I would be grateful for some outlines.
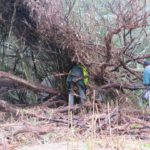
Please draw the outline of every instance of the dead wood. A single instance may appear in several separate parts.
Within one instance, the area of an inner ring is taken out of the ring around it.
[[[66,102],[63,100],[56,98],[60,95],[56,95],[52,97],[46,101],[40,104],[40,106],[48,106],[46,107],[54,106],[58,104],[59,105],[66,105]]]
[[[40,105],[42,106],[53,107],[59,105],[63,106],[68,104],[63,100],[59,99],[53,101],[49,101],[49,100],[45,102],[42,104]]]
[[[55,89],[49,88],[49,87],[38,84],[36,84],[30,81],[28,81],[19,77],[13,75],[13,74],[0,71],[0,78],[6,78],[12,80],[16,84],[20,86],[24,86],[22,87],[38,92],[44,92],[52,94],[58,94],[59,92]]]
[[[17,115],[17,116],[22,115],[21,110],[20,108],[15,106],[16,105],[13,105],[3,100],[0,100],[0,107],[1,111],[7,112]],[[48,120],[46,121],[61,123],[68,124],[68,121],[62,120],[64,119],[59,119],[51,118],[36,114],[36,111],[35,113],[31,113],[31,112],[26,111],[25,110],[24,115],[30,117],[35,117],[40,120]]]
[[[91,33],[86,32],[87,34],[81,30],[80,31],[82,25],[77,23],[77,22],[81,22],[80,20],[76,22],[71,18],[70,19],[74,5],[73,3],[69,2],[69,6],[64,5],[63,1],[59,0],[16,0],[18,1],[12,0],[0,0],[0,23],[8,26],[8,29],[12,30],[8,33],[14,33],[17,37],[25,40],[26,45],[33,47],[37,50],[39,45],[37,44],[42,42],[42,49],[48,49],[49,53],[50,54],[56,50],[60,52],[61,58],[64,62],[65,70],[60,70],[61,72],[68,71],[69,67],[65,64],[74,61],[80,63],[88,67],[91,77],[92,81],[99,81],[98,85],[110,83],[112,81],[116,81],[120,76],[119,71],[115,71],[121,68],[125,69],[121,73],[125,75],[128,73],[131,75],[136,77],[136,79],[141,79],[141,76],[136,73],[129,68],[128,62],[138,63],[138,60],[146,58],[149,58],[149,55],[145,56],[138,56],[134,53],[134,49],[141,43],[141,37],[145,36],[146,33],[145,28],[149,25],[148,20],[150,13],[145,11],[144,5],[137,0],[133,1],[129,0],[125,3],[121,1],[116,1],[113,3],[108,3],[106,8],[112,17],[113,18],[112,25],[103,15],[97,16],[101,18],[97,21],[92,18],[95,26],[91,28],[98,30],[104,27],[106,28],[106,32],[104,36],[99,39],[101,44],[95,44],[95,41],[89,41],[90,37],[92,39],[96,39],[95,37],[91,37]],[[121,41],[120,46],[122,47],[118,47],[112,42],[115,36],[119,36]],[[132,33],[136,29],[141,30],[138,38],[133,36]],[[71,8],[66,12],[64,14],[64,8]],[[75,28],[70,22],[75,22],[76,26],[75,24]],[[84,21],[86,27],[91,30],[91,29]],[[127,6],[131,6],[133,9],[128,8]],[[62,61],[57,62],[62,64]],[[110,70],[114,70],[111,73]]]
[[[94,86],[90,86],[91,89],[94,89],[98,91],[102,91],[113,88],[121,90],[119,89],[137,90],[140,89],[144,89],[146,88],[142,85],[144,84],[139,84],[125,83],[108,83],[110,84],[106,84],[98,87]]]
[[[60,108],[55,111],[57,113],[62,113],[70,111],[75,111],[81,109],[83,107],[80,105],[76,105],[71,107],[69,106],[65,106],[67,107]]]
[[[142,76],[140,76],[134,71],[133,71],[129,68],[127,66],[123,61],[120,61],[120,63],[123,67],[125,69],[129,72],[137,77],[137,79],[142,80],[141,77]]]
[[[14,105],[11,104],[3,100],[0,100],[0,110],[5,112],[14,113],[12,114],[17,114],[19,109]]]
[[[19,134],[24,134],[28,133],[35,134],[36,137],[40,139],[42,134],[45,134],[55,130],[57,125],[59,127],[64,127],[73,126],[78,128],[80,132],[82,132],[88,134],[94,129],[92,128],[91,127],[91,123],[94,118],[95,123],[96,133],[100,134],[99,130],[104,130],[103,134],[110,134],[110,129],[111,127],[112,134],[130,134],[142,139],[148,139],[149,137],[149,133],[150,125],[149,121],[145,121],[144,118],[146,118],[150,116],[147,114],[143,114],[143,116],[140,120],[139,115],[136,114],[140,112],[133,109],[133,113],[129,108],[129,115],[125,115],[128,114],[128,109],[120,108],[123,106],[118,106],[113,109],[108,111],[105,107],[105,109],[102,113],[96,112],[93,115],[92,113],[80,116],[81,115],[73,115],[71,121],[67,113],[69,111],[69,107],[64,107],[59,109],[55,109],[50,112],[50,114],[45,112],[47,112],[48,111],[43,112],[45,108],[43,106],[41,115],[41,110],[39,108],[40,112],[32,110],[28,110],[24,109],[24,111],[22,111],[17,107],[15,107],[12,105],[7,104],[9,102],[3,102],[2,99],[0,102],[0,110],[3,106],[3,110],[16,114],[18,114],[17,117],[22,116],[23,116],[23,120],[21,118],[21,123],[19,124],[18,122],[9,124],[4,124],[0,126],[2,128],[6,129],[10,129],[10,127],[13,132],[13,137],[17,136]],[[35,125],[30,124],[25,121],[24,122],[25,117],[30,118],[32,117],[36,119],[38,123]],[[92,108],[93,104],[86,104],[81,107],[81,105],[77,105],[77,109],[81,109],[85,107]],[[75,107],[70,110],[71,111],[76,111]],[[120,113],[121,111],[121,118],[119,117]],[[1,106],[3,103],[6,105]],[[8,109],[4,108],[8,106]],[[117,123],[120,121],[121,120],[121,123]],[[34,110],[38,110],[38,108]],[[122,121],[123,119],[126,121]]]
[[[142,125],[148,127],[150,127],[150,123],[147,121],[133,117],[132,117],[128,115],[125,115],[123,116],[130,120],[130,122]]]
[[[40,126],[36,125],[37,126],[33,125],[25,125],[19,129],[15,129],[15,128],[13,129],[17,131],[14,131],[13,136],[15,136],[19,134],[27,132],[34,133],[37,135],[45,134],[53,130],[55,130],[49,125],[38,125]]]
[[[112,117],[116,116],[117,114],[118,116],[119,109],[118,105],[117,107],[112,110],[114,111],[112,111],[105,116],[103,123],[99,125],[97,129],[104,129],[104,126],[105,128],[108,124],[111,119],[112,121]]]
[[[111,130],[113,130],[113,132],[120,131],[118,132],[122,131],[126,131],[127,129],[131,124],[131,122],[127,122],[127,123],[121,126],[115,127]]]
[[[80,105],[82,104],[78,104],[74,106],[71,106],[73,107],[68,106],[61,108],[56,109],[55,112],[56,113],[62,113],[70,111],[75,111],[80,110],[84,108],[92,108],[93,106],[93,104],[91,103],[83,103],[85,104]],[[99,105],[101,104],[96,104]]]

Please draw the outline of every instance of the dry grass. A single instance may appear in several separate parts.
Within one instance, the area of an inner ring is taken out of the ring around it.
[[[35,108],[22,109],[22,115],[17,116],[13,116],[7,113],[0,113],[1,118],[0,133],[0,143],[1,149],[14,150],[16,149],[19,150],[24,147],[25,150],[42,148],[46,149],[51,149],[51,147],[58,147],[58,145],[62,145],[59,147],[62,149],[74,150],[74,149],[79,150],[96,150],[101,149],[124,150],[128,149],[132,150],[136,149],[137,150],[149,148],[150,140],[150,126],[146,127],[146,122],[149,126],[149,120],[138,119],[141,117],[149,118],[150,111],[144,112],[139,110],[131,108],[122,108],[121,112],[129,118],[121,117],[123,118],[119,120],[127,119],[120,124],[115,122],[116,117],[110,117],[108,123],[105,128],[98,130],[98,126],[103,123],[104,119],[101,118],[98,122],[98,118],[100,117],[106,118],[105,115],[111,113],[114,109],[111,107],[107,107],[103,109],[103,111],[98,113],[97,110],[88,112],[85,108],[81,110],[82,111],[77,113],[71,112],[67,113],[54,113],[56,109],[51,109],[44,107],[33,107]],[[37,114],[33,117],[25,114]],[[129,126],[125,126],[128,120]],[[40,119],[43,117],[44,119]],[[130,118],[134,120],[130,120]]]
[[[143,11],[143,7],[137,3],[140,1],[128,1],[129,4],[132,4],[132,9],[122,5],[122,3],[114,6],[108,3],[108,10],[111,10],[111,14],[116,14],[115,26],[113,27],[105,17],[100,15],[100,20],[94,20],[94,16],[89,16],[90,22],[95,22],[90,25],[91,32],[86,34],[81,27],[82,23],[80,19],[78,25],[73,18],[69,17],[69,10],[68,13],[68,19],[73,20],[75,22],[68,24],[64,15],[62,12],[61,1],[51,0],[44,0],[40,1],[30,0],[25,0],[23,1],[19,1],[19,5],[11,3],[7,6],[5,1],[1,1],[0,5],[4,9],[0,10],[3,14],[0,20],[4,25],[4,26],[10,24],[9,32],[9,37],[13,34],[24,40],[25,43],[38,51],[45,49],[49,50],[49,55],[51,55],[51,50],[58,52],[62,60],[62,56],[70,62],[75,61],[89,67],[89,71],[93,79],[97,77],[97,82],[102,81],[107,83],[120,82],[124,81],[124,76],[129,75],[126,80],[127,83],[131,81],[131,77],[132,75],[138,79],[140,78],[138,74],[131,69],[135,67],[134,65],[130,70],[129,62],[135,61],[139,62],[142,58],[146,58],[146,55],[140,57],[135,53],[133,53],[135,48],[141,41],[140,37],[145,37],[145,28],[150,14],[145,12],[144,14],[140,12]],[[89,107],[76,111],[60,113],[53,109],[45,107],[35,107],[23,109],[21,110],[15,115],[0,112],[0,149],[5,150],[13,150],[18,148],[20,150],[22,146],[29,145],[28,146],[51,143],[57,143],[66,142],[65,146],[68,145],[67,149],[71,150],[75,149],[79,149],[77,145],[82,145],[86,150],[107,149],[119,150],[149,148],[150,135],[149,134],[150,130],[149,119],[150,114],[149,110],[147,111],[138,110],[129,104],[113,107],[103,105],[99,107],[93,102]],[[113,41],[117,35],[122,37],[117,40],[124,38],[119,47],[117,47]],[[97,30],[105,28],[106,32],[100,39]],[[141,32],[137,32],[138,37],[131,34],[138,28],[141,28]],[[102,45],[98,44],[95,44],[95,39],[98,39]],[[95,34],[92,38],[93,41],[90,41],[91,33]],[[59,64],[63,62],[58,60]],[[128,59],[125,62],[124,58]],[[64,67],[66,65],[64,60]],[[77,24],[76,28],[74,24]],[[122,32],[123,30],[128,32]]]

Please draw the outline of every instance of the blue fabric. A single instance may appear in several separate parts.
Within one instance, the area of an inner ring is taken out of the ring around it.
[[[85,89],[84,89],[80,86],[78,86],[80,99],[81,100],[81,104],[83,104],[86,99],[86,98],[85,91],[86,93]]]
[[[73,97],[72,92],[74,84],[75,83],[78,89],[79,94],[81,103],[83,104],[86,98],[86,94],[85,96],[86,90],[86,85],[84,83],[82,71],[82,68],[78,65],[77,65],[73,67],[70,71],[66,81],[68,91],[69,97],[69,106],[73,106],[75,102],[74,101],[74,95]]]
[[[150,61],[144,61],[144,66],[146,66],[150,65]]]
[[[143,80],[143,84],[149,86],[150,84],[150,66],[146,66],[148,67],[145,67],[144,71]]]
[[[77,79],[82,77],[82,68],[81,70],[80,66],[76,65],[78,66],[75,66],[71,69],[67,78],[67,82],[71,82],[74,81],[74,83],[76,79],[77,81]]]
[[[86,90],[86,87],[82,78],[83,76],[82,72],[82,68],[78,65],[75,66],[71,69],[67,78],[67,82],[66,80],[67,84],[67,89],[70,91],[72,88],[72,84],[73,82],[77,84],[77,86],[79,86],[84,90]]]
[[[82,105],[86,99],[85,90],[83,89],[79,86],[78,87],[79,93],[79,95],[80,99]],[[73,106],[75,103],[74,95],[72,93],[70,89],[69,96],[69,106]]]

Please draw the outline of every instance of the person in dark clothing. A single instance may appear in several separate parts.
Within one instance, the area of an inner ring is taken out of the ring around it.
[[[75,102],[74,101],[74,97],[73,92],[74,86],[76,86],[78,90],[79,95],[81,103],[83,104],[86,99],[86,90],[88,82],[89,82],[87,69],[84,66],[80,65],[75,65],[70,71],[68,75],[66,83],[67,85],[68,94],[69,100],[69,106],[73,106]]]

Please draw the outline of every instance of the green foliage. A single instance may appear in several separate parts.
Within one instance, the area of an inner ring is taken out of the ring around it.
[[[150,144],[146,143],[148,144],[144,144],[145,149],[146,148],[150,148]]]
[[[4,63],[4,65],[0,65],[0,70],[3,71],[8,72],[10,69],[8,65],[7,67]]]

